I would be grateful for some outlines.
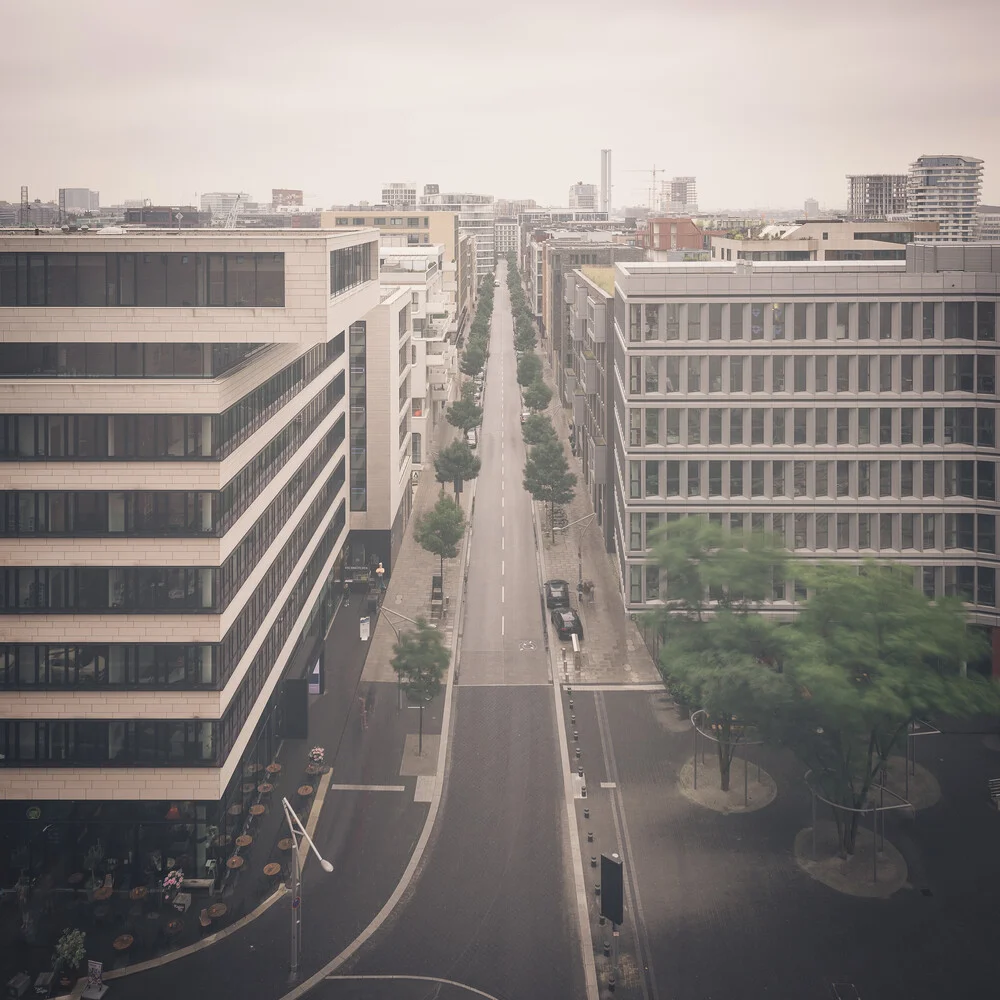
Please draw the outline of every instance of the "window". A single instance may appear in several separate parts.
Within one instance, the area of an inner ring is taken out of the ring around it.
[[[900,303],[900,331],[901,339],[913,339],[914,334],[913,329],[913,318],[915,303],[910,302]]]
[[[975,479],[974,465],[973,461],[945,461],[944,466],[944,493],[946,497],[955,496],[974,498]]]
[[[851,515],[845,514],[836,514],[837,550],[843,550],[850,549],[851,545],[850,539]]]
[[[933,444],[935,441],[935,410],[932,408],[924,408],[922,412],[922,440],[924,444]]]
[[[680,358],[676,356],[668,356],[665,360],[665,372],[664,391],[667,393],[680,391]]]
[[[655,533],[659,526],[660,521],[660,517],[659,513],[653,512],[647,512],[645,516],[645,520],[646,540],[645,544],[647,550],[651,548],[653,544]]]
[[[977,550],[983,553],[996,554],[996,519],[994,514],[978,514],[977,519]]]
[[[687,444],[701,444],[701,421],[702,411],[699,409],[690,409],[687,414]]]
[[[977,360],[977,392],[984,394],[992,395],[996,394],[995,362],[995,357],[992,355],[978,355]]]
[[[871,323],[872,303],[863,302],[858,304],[857,308],[858,322],[858,339],[869,339],[871,336]]]
[[[976,413],[976,442],[981,447],[995,447],[996,440],[995,427],[995,409],[977,408]]]
[[[629,597],[630,603],[635,604],[642,603],[642,586],[643,566],[634,566],[629,566]]]
[[[879,469],[879,497],[888,497],[892,496],[892,469],[893,463],[889,461],[881,461],[878,463]]]
[[[686,308],[687,310],[687,339],[690,341],[701,341],[701,318],[702,306],[699,304],[688,304]]]
[[[923,339],[933,339],[935,335],[935,326],[934,322],[935,316],[935,305],[932,303],[922,303],[922,335]]]
[[[976,569],[978,584],[976,603],[988,607],[994,607],[996,603],[996,570],[991,567],[980,566]]]
[[[744,418],[745,410],[741,408],[734,408],[729,411],[730,437],[730,445],[739,445],[743,444],[743,436]]]
[[[829,357],[824,355],[820,355],[815,358],[815,366],[816,392],[828,392],[828,379]]]
[[[629,357],[629,391],[633,394],[638,394],[642,391],[641,378],[642,359],[638,357]]]
[[[991,301],[987,302],[977,302],[976,311],[976,336],[978,340],[991,342],[996,340],[996,303]]]
[[[927,498],[936,496],[936,469],[937,463],[933,461],[924,461],[922,464],[922,496]]]
[[[660,574],[659,567],[655,565],[646,565],[645,570],[646,600],[658,600],[660,595]]]
[[[743,475],[743,462],[739,461],[731,461],[729,470],[730,478],[730,496],[740,496],[744,495]]]
[[[858,461],[858,497],[864,497],[871,496],[871,461]]]
[[[903,355],[901,358],[901,392],[907,392],[914,391],[914,355]]]
[[[665,340],[670,341],[676,341],[680,339],[680,305],[676,303],[669,303],[664,306],[665,312]]]
[[[846,461],[838,461],[836,464],[836,493],[837,497],[846,497],[850,495],[850,463]]]
[[[822,340],[828,339],[828,327],[829,303],[817,303],[815,309],[815,339]]]
[[[642,549],[642,514],[638,513],[633,513],[629,515],[629,547],[630,551],[638,551]]]
[[[772,328],[772,338],[775,340],[785,340],[785,324],[786,306],[782,303],[775,303],[771,305]]]
[[[633,303],[630,307],[629,342],[641,342],[641,306]]]
[[[807,387],[807,370],[808,358],[802,355],[794,357],[794,379],[793,388],[795,392],[805,392]]]
[[[785,467],[786,463],[780,461],[772,462],[772,497],[781,497],[786,495],[785,480]]]
[[[793,463],[793,491],[795,497],[807,496],[807,464],[802,461],[797,461]]]
[[[879,517],[879,546],[880,550],[887,550],[893,548],[893,515],[889,514],[881,514]]]
[[[916,519],[918,515],[910,513],[905,513],[900,516],[901,530],[901,549],[915,549],[916,527]]]
[[[756,355],[751,358],[751,392],[764,392],[764,356]]]
[[[995,463],[991,461],[982,461],[977,463],[977,498],[981,500],[996,500],[995,477]]]
[[[970,407],[944,408],[944,443],[974,444],[974,409]],[[990,418],[992,418],[992,411],[982,411],[989,413]],[[989,426],[992,427],[992,419]]]
[[[839,355],[836,360],[837,382],[836,388],[838,392],[850,392],[850,357],[845,355]]]
[[[709,305],[708,309],[709,315],[709,340],[722,340],[722,312],[723,308],[722,304],[713,304]]]
[[[774,409],[772,412],[772,445],[781,445],[785,444],[786,411],[783,409]]]
[[[892,338],[892,304],[887,302],[883,302],[878,305],[879,311],[879,339],[886,340]]]
[[[974,333],[974,302],[946,302],[944,306],[944,339],[973,339]]]
[[[815,443],[818,445],[824,445],[828,443],[829,437],[828,433],[829,429],[830,411],[828,408],[818,408],[815,412]]]
[[[729,334],[730,340],[742,340],[744,336],[744,324],[745,304],[731,303],[729,306]]]
[[[680,443],[680,410],[665,410],[665,436],[667,445],[675,445]]]
[[[751,303],[750,308],[750,328],[751,340],[763,340],[764,336],[764,306],[760,303]]]
[[[807,329],[807,314],[808,306],[804,303],[796,303],[794,306],[794,333],[793,335],[795,340],[802,340],[806,339]]]
[[[925,514],[923,517],[923,549],[926,550],[937,548],[936,535],[937,515],[933,514]]]
[[[708,465],[709,489],[709,496],[722,496],[722,471],[723,463],[720,461],[710,461]]]
[[[871,418],[872,410],[869,408],[860,408],[858,411],[858,444],[865,445],[871,443]]]
[[[772,391],[779,392],[785,391],[785,383],[786,357],[780,356],[772,356]]]
[[[751,497],[763,497],[765,494],[765,463],[762,461],[751,461]]]
[[[900,465],[900,495],[904,497],[910,497],[915,496],[914,488],[915,474],[915,463],[912,461],[903,461]]]
[[[974,368],[975,364],[975,357],[971,355],[959,355],[952,354],[944,356],[944,391],[949,392],[973,392],[975,388]]]
[[[793,439],[795,445],[803,445],[807,443],[807,411],[803,409],[797,409],[793,411],[794,416]]]
[[[638,408],[633,408],[629,410],[629,443],[630,447],[639,447],[642,443],[642,432],[641,425],[642,411]]]
[[[697,496],[701,494],[701,485],[700,481],[701,467],[701,463],[696,461],[687,461],[687,496]]]
[[[836,432],[837,436],[836,441],[837,444],[850,444],[850,410],[843,408],[836,409]]]
[[[330,295],[335,296],[372,279],[373,273],[373,262],[378,258],[378,242],[371,242],[342,248],[330,252]]]
[[[708,391],[712,393],[723,392],[722,375],[722,365],[723,359],[721,355],[714,355],[709,357],[709,384]]]
[[[914,443],[914,418],[915,410],[912,408],[902,408],[900,411],[900,442],[905,445]]]
[[[701,392],[701,369],[703,358],[698,356],[689,356],[687,364],[687,392]]]
[[[648,408],[645,411],[645,444],[648,446],[654,446],[659,444],[660,432],[660,420],[661,410]]]
[[[635,461],[629,461],[629,497],[634,500],[642,497],[642,483],[641,462]]]
[[[730,392],[737,392],[742,393],[744,390],[744,366],[745,358],[741,356],[734,356],[729,358],[729,386]]]
[[[680,461],[666,461],[666,496],[671,497],[680,495]]]
[[[820,513],[816,515],[816,539],[815,544],[817,549],[829,549],[829,515],[824,513]]]
[[[660,311],[659,305],[651,304],[644,305],[644,339],[648,341],[661,339],[659,323]]]
[[[658,359],[648,354],[643,360],[644,372],[645,392],[648,394],[659,394],[659,368]]]
[[[763,409],[753,409],[751,412],[751,444],[764,444],[764,420],[765,414]]]
[[[861,355],[858,359],[858,392],[867,392],[871,390],[871,356],[867,355]]]
[[[660,471],[660,463],[656,461],[647,461],[645,464],[645,495],[655,497],[660,496],[660,485],[659,481]]]
[[[815,496],[821,497],[830,495],[829,486],[829,469],[830,463],[825,461],[816,462],[815,469]]]
[[[808,515],[804,514],[795,514],[793,524],[793,547],[796,549],[804,549],[808,547]]]
[[[710,409],[708,412],[708,445],[722,445],[722,425],[723,411],[720,409]]]
[[[935,391],[935,355],[924,355],[922,359],[922,388],[924,392],[931,392]]]
[[[836,304],[836,318],[835,339],[840,340],[845,340],[849,338],[850,324],[850,304],[841,302]]]
[[[881,408],[879,411],[879,444],[892,444],[892,421],[893,411],[888,408]]]

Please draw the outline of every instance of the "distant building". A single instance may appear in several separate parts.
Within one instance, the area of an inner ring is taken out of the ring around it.
[[[124,224],[132,226],[144,226],[152,228],[196,228],[210,225],[211,217],[209,213],[202,213],[194,206],[145,206],[124,209]],[[182,216],[178,221],[177,215]]]
[[[886,219],[890,216],[906,215],[906,195],[908,179],[907,174],[863,174],[861,175],[846,175],[849,182],[847,209],[847,218],[857,221],[870,221]]]
[[[702,230],[689,218],[669,217],[647,217],[646,227],[637,234],[637,244],[653,251],[672,251],[681,250],[700,251],[707,248],[709,244],[708,239]]]
[[[209,192],[201,195],[201,211],[210,213],[213,218],[225,220],[239,199],[237,214],[241,214],[246,211],[249,197],[246,193],[236,192]]]
[[[907,215],[914,220],[932,220],[938,223],[938,232],[933,242],[969,242],[975,239],[976,225],[976,208],[979,202],[982,186],[983,160],[973,157],[950,155],[920,156],[910,167],[907,191]]]
[[[423,187],[423,195],[426,196],[435,195],[440,193],[440,189],[438,184],[425,184]]]
[[[459,229],[462,234],[474,236],[476,240],[477,268],[477,284],[487,274],[493,271],[496,262],[494,240],[495,205],[493,196],[460,192],[446,192],[424,194],[420,201],[419,208],[424,211],[457,213],[459,218]]]
[[[271,203],[273,207],[302,207],[304,204],[304,198],[303,191],[299,189],[272,189]]]
[[[389,182],[384,184],[381,189],[381,203],[388,208],[404,211],[410,211],[416,208],[417,196],[417,185],[404,182]]]
[[[599,209],[604,212],[611,212],[612,168],[612,149],[601,149],[601,181]]]
[[[598,210],[598,196],[596,184],[586,184],[581,181],[569,187],[568,204],[569,208],[573,209]]]
[[[515,218],[522,213],[537,209],[537,202],[533,199],[502,199],[498,198],[495,202],[495,212],[497,217],[510,217]]]
[[[77,215],[87,213],[95,213],[99,211],[99,192],[81,188],[60,188],[58,194],[60,211],[64,219],[68,215]]]
[[[808,218],[816,218],[820,213],[819,201],[813,198],[805,199],[804,208],[805,216]]]
[[[698,209],[697,205],[696,178],[692,176],[678,176],[662,183],[661,204],[661,211],[668,215],[689,216],[697,214]]]
[[[494,226],[495,234],[495,249],[497,260],[511,252],[518,253],[519,247],[519,227],[516,218],[506,217],[497,219]]]
[[[976,241],[991,242],[1000,242],[1000,206],[978,205],[976,212]],[[0,205],[0,213],[4,209]]]

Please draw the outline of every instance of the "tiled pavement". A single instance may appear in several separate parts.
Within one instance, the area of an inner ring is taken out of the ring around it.
[[[559,404],[551,366],[544,352],[538,352],[542,358],[545,381],[553,391],[553,398],[547,411],[563,447],[571,471],[577,475],[578,485],[572,501],[565,509],[568,528],[556,531],[554,543],[549,532],[544,532],[543,564],[547,578],[566,579],[574,591],[581,577],[594,583],[593,595],[574,602],[580,611],[585,636],[579,669],[573,667],[571,650],[567,653],[570,679],[578,683],[624,684],[658,683],[660,675],[635,624],[624,611],[615,567],[609,554],[605,551],[593,519],[576,524],[595,512],[583,485],[582,461],[571,454],[569,447],[569,423],[566,410]],[[541,525],[547,524],[542,504],[536,504]]]

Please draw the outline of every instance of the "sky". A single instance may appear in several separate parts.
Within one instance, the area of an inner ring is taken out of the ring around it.
[[[266,202],[273,187],[301,188],[310,207],[379,199],[380,183],[394,179],[565,206],[570,183],[600,181],[600,149],[613,149],[613,204],[646,204],[654,165],[659,179],[694,174],[701,209],[801,206],[810,196],[831,209],[845,205],[847,173],[902,172],[920,154],[953,153],[985,160],[983,203],[1000,204],[1000,61],[996,55],[1000,8],[998,0],[687,0],[536,0],[404,2],[385,0],[29,0],[3,5],[0,30],[0,200],[17,201],[23,183],[33,199],[56,199],[59,186],[99,189],[103,205],[144,197],[156,204],[192,204],[203,192],[243,190]]]

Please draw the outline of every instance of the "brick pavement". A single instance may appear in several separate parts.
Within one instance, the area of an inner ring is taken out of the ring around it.
[[[594,583],[594,589],[590,599],[576,602],[583,622],[585,639],[579,668],[569,672],[576,683],[654,683],[660,681],[660,675],[635,624],[624,612],[615,565],[604,548],[594,522],[575,523],[595,513],[589,497],[581,486],[584,480],[581,460],[573,456],[569,448],[569,422],[565,410],[559,403],[551,365],[543,353],[543,368],[545,381],[553,391],[553,398],[546,412],[555,428],[571,471],[577,475],[578,484],[573,500],[565,509],[568,528],[555,532],[555,542],[544,530],[543,569],[547,578],[566,579],[574,590],[581,577]],[[544,505],[536,504],[541,525],[547,523]]]

